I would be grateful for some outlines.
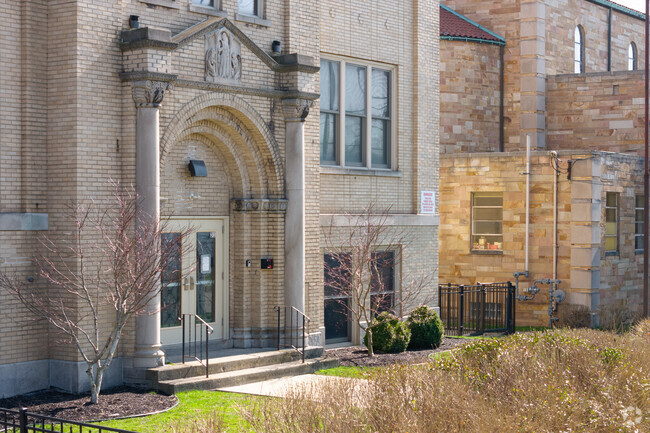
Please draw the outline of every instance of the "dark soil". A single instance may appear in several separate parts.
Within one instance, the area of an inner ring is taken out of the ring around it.
[[[368,357],[367,350],[364,346],[353,346],[326,350],[324,355],[328,358],[334,358],[338,359],[341,366],[354,366],[369,367],[384,366],[398,364],[414,364],[426,362],[431,354],[452,349],[456,347],[470,342],[471,340],[455,338],[444,338],[441,346],[435,349],[425,350],[410,350],[400,353],[385,353],[375,352],[374,357]]]
[[[90,404],[90,394],[78,394],[74,395],[52,390],[45,391],[32,394],[4,399],[0,399],[0,407],[10,409],[26,408],[30,412],[72,421],[80,421],[84,422],[128,417],[162,411],[173,407],[178,401],[175,395],[168,396],[129,387],[119,387],[108,390],[102,391],[97,404]]]

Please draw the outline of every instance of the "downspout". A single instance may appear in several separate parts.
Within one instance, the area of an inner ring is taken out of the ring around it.
[[[505,152],[504,139],[505,141],[504,132],[504,72],[505,68],[504,61],[504,56],[505,46],[501,44],[500,49],[500,96],[499,119],[499,152]]]
[[[530,219],[530,175],[531,147],[530,134],[527,134],[526,139],[526,177],[525,218],[525,275],[528,276],[529,274],[529,241]]]
[[[529,295],[520,295],[519,286],[519,278],[523,276],[524,277],[529,278],[529,242],[530,220],[530,167],[531,153],[530,134],[526,134],[526,171],[520,174],[526,175],[525,216],[525,270],[514,272],[516,292],[516,298],[521,301],[527,301],[532,300],[539,291],[539,288],[536,287],[537,281],[527,289]]]
[[[558,264],[558,196],[558,184],[559,170],[554,170],[554,178],[553,201],[553,280],[557,280]],[[551,152],[550,158],[557,157],[556,152]]]
[[[610,6],[608,9],[608,28],[607,51],[607,71],[611,73],[611,66],[612,44],[611,40],[612,36],[612,9]]]

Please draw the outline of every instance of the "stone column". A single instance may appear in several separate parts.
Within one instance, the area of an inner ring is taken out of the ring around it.
[[[132,82],[132,95],[137,108],[136,141],[136,191],[139,197],[137,225],[148,224],[151,220],[158,221],[160,217],[160,179],[159,122],[159,107],[162,101],[166,90],[171,90],[171,83],[159,81],[144,80]],[[146,368],[164,365],[164,354],[160,349],[160,297],[156,296],[152,299],[147,308],[147,313],[136,317],[136,344],[134,358],[134,368]]]
[[[287,208],[285,220],[285,302],[287,306],[293,306],[306,314],[304,289],[305,283],[305,177],[304,168],[305,164],[304,155],[304,122],[309,112],[312,101],[300,99],[287,99],[282,101],[285,120],[286,138],[286,173],[285,178],[286,188]]]

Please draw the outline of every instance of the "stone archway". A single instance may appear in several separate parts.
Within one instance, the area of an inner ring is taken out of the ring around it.
[[[263,118],[249,103],[234,95],[213,93],[198,96],[183,106],[174,116],[165,128],[161,143],[161,209],[163,215],[177,215],[199,217],[227,217],[229,234],[228,296],[229,306],[230,344],[240,347],[268,346],[274,342],[270,332],[276,321],[271,319],[270,312],[274,306],[284,304],[284,250],[286,201],[284,160],[276,141]],[[190,178],[187,166],[188,159],[201,159],[207,163],[208,178]],[[260,257],[273,257],[275,262],[274,270],[264,271],[260,269]],[[248,260],[257,265],[249,268],[245,265]]]

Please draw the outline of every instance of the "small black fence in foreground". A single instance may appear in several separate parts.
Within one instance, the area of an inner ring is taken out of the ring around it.
[[[439,285],[439,307],[446,334],[454,336],[471,335],[478,335],[488,332],[498,332],[513,333],[515,329],[515,286],[510,282],[497,283],[470,285],[455,285],[450,283],[445,285]]]
[[[31,413],[23,409],[17,410],[13,410],[0,408],[0,432],[15,433],[48,433],[52,432],[71,433],[138,433],[130,431],[77,422]]]

